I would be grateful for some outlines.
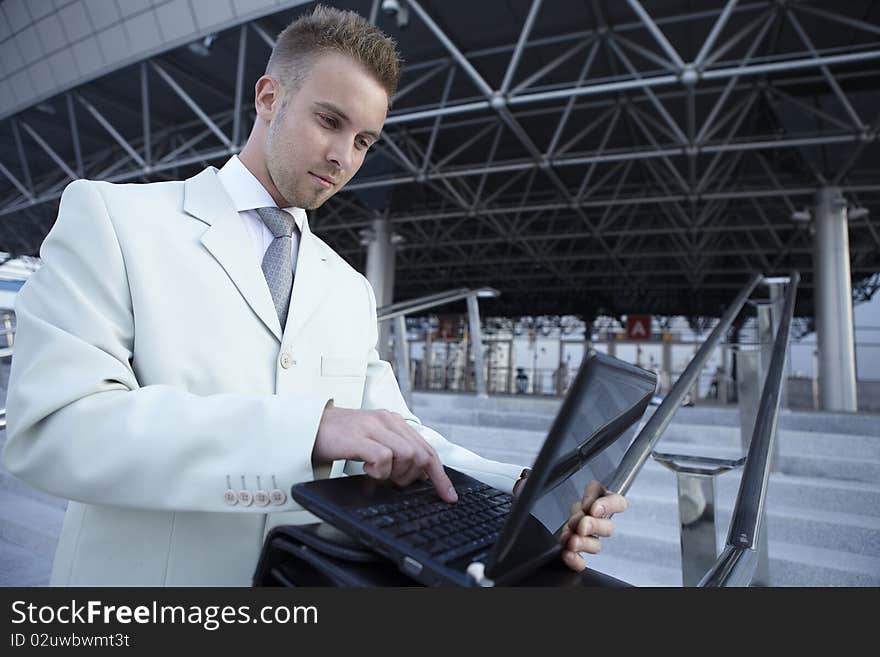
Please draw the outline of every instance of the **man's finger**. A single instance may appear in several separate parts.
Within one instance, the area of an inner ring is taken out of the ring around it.
[[[596,480],[591,480],[585,487],[581,503],[581,509],[586,512],[593,504],[597,500],[605,494],[605,489],[603,485]]]
[[[609,537],[613,535],[614,529],[613,521],[606,519],[601,519],[590,516],[584,516],[578,524],[576,533],[581,536],[594,536]]]
[[[561,546],[565,546],[568,540],[573,533],[571,529],[566,525],[562,530],[559,539]]]
[[[388,425],[390,430],[403,440],[411,452],[412,456],[409,462],[409,469],[398,478],[396,483],[407,485],[420,478],[433,458],[439,462],[439,458],[433,449],[423,438],[419,433],[408,424],[397,413],[391,413]]]
[[[582,557],[577,552],[569,550],[563,550],[562,555],[563,562],[572,570],[576,572],[580,572],[586,568],[586,563]]]
[[[367,475],[376,479],[387,479],[391,476],[393,461],[393,451],[384,445],[368,439],[358,441],[356,457],[364,462],[364,470]]]
[[[626,499],[621,495],[613,493],[595,500],[589,508],[589,514],[597,518],[603,518],[616,513],[621,513],[625,511],[627,507]]]
[[[382,426],[377,426],[370,429],[369,438],[389,448],[393,452],[392,469],[389,478],[396,483],[401,482],[410,471],[417,451],[406,439]]]
[[[412,461],[409,469],[396,483],[402,486],[406,486],[418,480],[425,478],[424,474],[428,461],[427,455],[423,453],[418,453],[418,450]]]
[[[586,552],[590,554],[598,554],[602,548],[600,539],[590,536],[585,536],[573,535],[568,541],[564,548],[572,551],[581,552]]]
[[[451,481],[447,475],[443,466],[438,459],[432,459],[426,469],[432,482],[440,497],[447,502],[452,503],[458,501],[458,496]]]
[[[428,462],[424,469],[428,474],[442,500],[452,503],[458,500],[458,496],[451,481],[448,477],[437,453],[423,437],[397,414],[388,414],[396,425],[395,429],[403,433],[408,433],[414,443],[418,444],[428,452],[429,458]]]

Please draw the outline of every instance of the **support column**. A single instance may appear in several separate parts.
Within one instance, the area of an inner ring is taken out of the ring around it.
[[[839,188],[827,187],[818,190],[816,198],[814,249],[814,292],[819,362],[819,384],[820,402],[822,410],[857,411],[853,314],[846,202]]]
[[[467,298],[470,337],[471,343],[471,349],[474,359],[476,392],[478,397],[488,397],[485,379],[483,369],[483,360],[482,337],[478,303],[476,295],[473,294]]]
[[[403,314],[394,319],[394,351],[397,379],[401,393],[408,407],[412,409],[412,388],[410,376],[410,365],[409,352],[406,327],[406,318]]]
[[[393,303],[393,297],[396,245],[397,241],[390,233],[388,221],[384,218],[373,219],[371,228],[361,231],[362,243],[367,246],[366,277],[371,284],[375,293],[377,308]],[[384,360],[390,360],[391,321],[379,323],[379,338],[377,347],[380,357]]]

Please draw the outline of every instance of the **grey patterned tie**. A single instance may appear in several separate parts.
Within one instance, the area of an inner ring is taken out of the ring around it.
[[[275,238],[268,248],[262,261],[262,268],[283,330],[286,323],[296,262],[296,254],[298,250],[299,234],[292,215],[276,207],[263,207],[256,210],[261,219]]]

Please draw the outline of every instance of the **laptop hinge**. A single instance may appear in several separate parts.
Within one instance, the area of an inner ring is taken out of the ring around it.
[[[494,581],[485,575],[485,565],[481,562],[472,562],[467,569],[467,573],[475,583],[477,586],[484,587],[494,587]]]

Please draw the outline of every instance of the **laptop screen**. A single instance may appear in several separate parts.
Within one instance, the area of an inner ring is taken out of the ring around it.
[[[511,511],[511,517],[493,551],[494,565],[503,560],[529,514],[541,522],[550,533],[556,533],[569,518],[572,504],[581,500],[585,487],[593,479],[607,486],[636,434],[636,425],[655,390],[656,376],[652,373],[612,357],[592,351],[587,354],[535,461],[534,467]]]
[[[609,420],[620,416],[646,396],[654,393],[654,385],[648,377],[633,376],[628,372],[621,372],[617,367],[609,367],[605,356],[597,365],[601,373],[589,382],[559,445],[557,463],[563,462],[580,449],[587,438],[596,434]],[[596,444],[592,454],[579,460],[575,470],[562,482],[548,481],[530,512],[551,532],[556,532],[569,519],[572,505],[581,501],[586,486],[594,480],[606,485],[610,482],[621,463],[625,454],[641,427],[641,423],[635,423],[606,445]]]

